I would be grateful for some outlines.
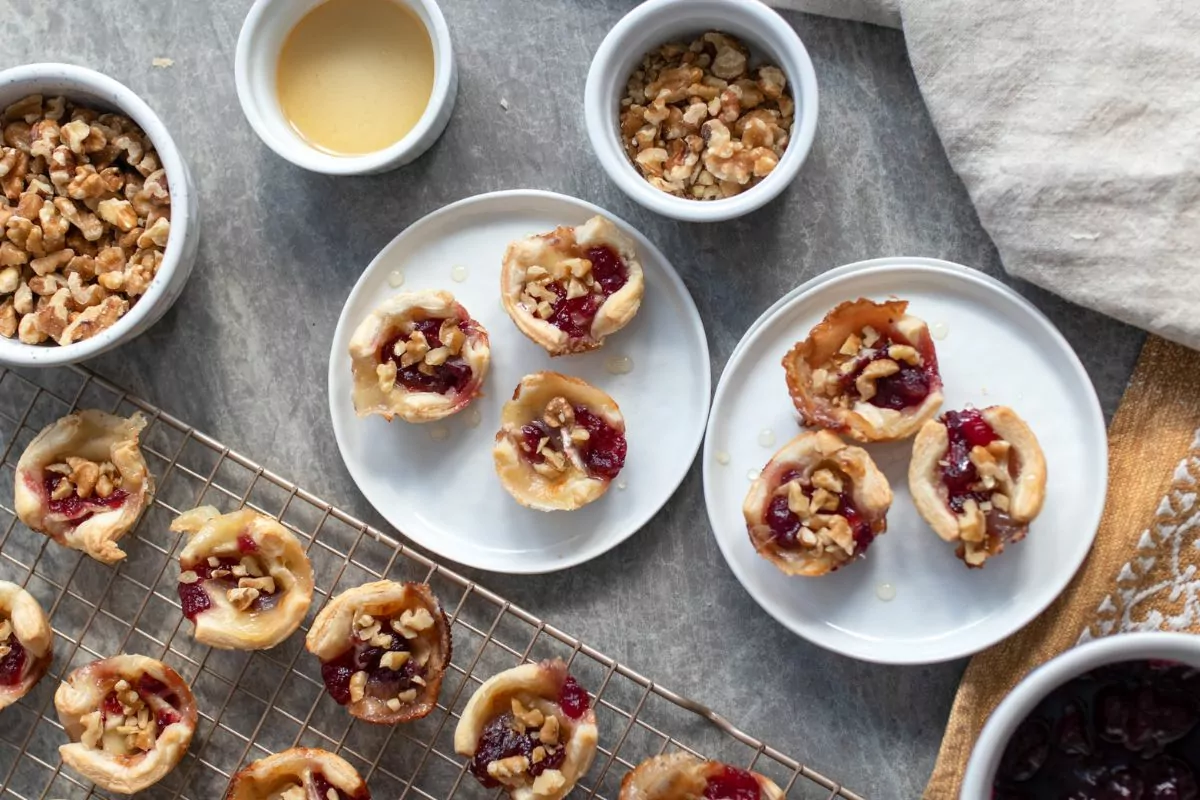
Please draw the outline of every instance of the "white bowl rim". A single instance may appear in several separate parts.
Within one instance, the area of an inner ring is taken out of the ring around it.
[[[126,314],[111,326],[92,337],[69,345],[32,345],[13,340],[0,347],[0,363],[37,367],[59,366],[89,359],[117,344],[154,311],[162,295],[166,292],[183,253],[188,234],[191,192],[186,166],[170,133],[160,118],[140,96],[118,80],[89,68],[59,62],[42,62],[17,66],[0,72],[0,88],[27,83],[56,81],[77,86],[80,94],[95,96],[103,102],[107,94],[114,98],[119,111],[134,120],[150,140],[167,175],[171,198],[171,229],[162,262],[150,286]],[[7,344],[18,345],[8,352]]]
[[[429,101],[417,124],[401,139],[385,148],[361,155],[333,155],[301,142],[292,147],[281,142],[261,123],[255,94],[250,87],[250,53],[253,42],[258,36],[267,10],[271,5],[292,0],[256,0],[246,17],[239,34],[235,56],[235,83],[237,95],[245,117],[260,139],[276,154],[299,167],[318,173],[341,176],[367,174],[384,170],[418,147],[434,126],[450,96],[454,75],[454,53],[448,25],[437,0],[399,0],[400,4],[410,3],[421,6],[427,13],[433,26],[425,25],[435,46],[435,73]]]
[[[1031,671],[1001,702],[989,717],[974,746],[965,772],[960,795],[961,800],[986,800],[991,797],[991,785],[1005,748],[1017,727],[1049,693],[1078,675],[1105,664],[1151,659],[1174,660],[1200,668],[1200,637],[1185,633],[1149,631],[1114,634],[1073,647]]]
[[[758,0],[647,0],[624,16],[608,33],[593,57],[585,87],[585,117],[601,124],[586,125],[593,149],[608,175],[627,196],[654,212],[682,221],[709,222],[728,220],[754,211],[777,197],[794,180],[807,157],[815,137],[819,106],[819,94],[815,71],[806,48],[796,32],[777,12]],[[608,124],[610,111],[615,119],[616,112],[602,95],[602,76],[612,72],[614,62],[625,53],[625,41],[653,18],[674,7],[682,7],[680,11],[719,7],[748,18],[757,25],[775,29],[798,64],[798,75],[785,70],[800,112],[794,122],[788,147],[775,170],[760,183],[734,197],[708,201],[697,201],[673,196],[652,187],[633,168],[618,140],[617,126]]]

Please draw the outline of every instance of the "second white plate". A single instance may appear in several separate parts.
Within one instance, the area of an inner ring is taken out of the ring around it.
[[[1106,433],[1098,401],[1084,369],[1064,339],[1033,306],[999,282],[961,266],[921,259],[885,259],[840,269],[809,284],[772,307],[738,345],[723,374],[714,399],[703,457],[704,486],[710,521],[720,547],[734,573],[759,604],[791,630],[827,648],[856,658],[887,663],[930,663],[972,654],[1012,634],[1044,609],[1063,590],[1089,550],[1102,513],[1107,483]],[[1048,461],[1047,504],[1027,537],[979,570],[967,570],[915,511],[908,493],[907,470],[912,441],[867,447],[891,483],[894,495],[887,533],[877,539],[864,559],[821,579],[787,578],[753,551],[740,509],[752,475],[788,439],[800,432],[779,364],[783,354],[837,303],[861,296],[883,299],[891,294],[910,301],[910,310],[946,336],[936,343],[947,397],[942,409],[1011,404],[1037,432]],[[775,439],[768,447],[758,443],[765,430]]]

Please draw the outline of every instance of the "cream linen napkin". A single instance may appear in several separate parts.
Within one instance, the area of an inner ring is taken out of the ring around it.
[[[774,5],[892,25],[901,19],[915,75],[950,161],[963,180],[1008,272],[1072,300],[1189,346],[1200,349],[1200,315],[1192,310],[1200,300],[1200,17],[1199,0],[772,0]]]

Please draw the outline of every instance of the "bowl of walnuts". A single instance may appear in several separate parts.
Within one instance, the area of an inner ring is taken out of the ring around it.
[[[144,101],[121,83],[91,70],[67,64],[31,64],[0,72],[0,364],[11,366],[51,366],[83,361],[141,334],[164,314],[181,292],[196,258],[199,231],[195,192],[187,168],[163,123]]]
[[[676,219],[699,222],[727,220],[751,212],[778,196],[797,175],[815,137],[818,101],[815,72],[803,43],[785,20],[758,0],[648,0],[621,19],[603,40],[592,61],[585,90],[585,115],[592,146],[609,177],[630,197],[652,211]]]

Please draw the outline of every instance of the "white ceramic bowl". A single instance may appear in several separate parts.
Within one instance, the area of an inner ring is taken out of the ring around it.
[[[0,109],[30,94],[61,95],[82,104],[123,113],[139,125],[152,142],[167,175],[171,198],[171,229],[161,268],[147,290],[124,316],[109,328],[90,338],[67,346],[31,345],[0,337],[0,364],[8,366],[54,366],[84,361],[138,336],[159,320],[180,295],[195,262],[199,240],[199,224],[196,192],[189,172],[172,138],[161,120],[141,98],[123,84],[98,72],[69,64],[42,63],[20,66],[0,72]]]
[[[244,22],[238,40],[235,62],[236,89],[243,112],[258,136],[280,156],[298,166],[316,172],[334,175],[372,174],[388,171],[413,161],[431,147],[448,124],[457,94],[457,71],[448,26],[435,0],[393,0],[412,10],[424,24],[432,41],[435,65],[434,82],[429,103],[415,127],[399,141],[381,150],[357,156],[334,155],[318,149],[303,139],[287,121],[280,106],[276,89],[276,72],[279,56],[288,34],[305,15],[325,0],[256,0]]]
[[[648,0],[621,19],[602,42],[591,63],[585,90],[585,119],[592,146],[608,175],[628,196],[650,210],[675,219],[698,222],[722,221],[750,213],[778,196],[797,175],[811,147],[815,134],[818,111],[818,91],[814,69],[805,47],[787,21],[758,0]],[[681,40],[712,29],[739,37],[751,48],[752,62],[774,63],[783,69],[796,104],[796,114],[788,146],[775,170],[755,186],[732,198],[704,201],[675,197],[651,186],[632,165],[620,140],[619,109],[629,76],[646,53],[667,42]]]
[[[987,800],[992,797],[992,783],[1009,740],[1018,726],[1050,692],[1077,676],[1106,664],[1148,659],[1177,661],[1200,669],[1200,636],[1178,633],[1147,632],[1114,635],[1078,646],[1049,661],[1026,676],[1000,704],[988,719],[974,748],[965,773],[960,800]]]

